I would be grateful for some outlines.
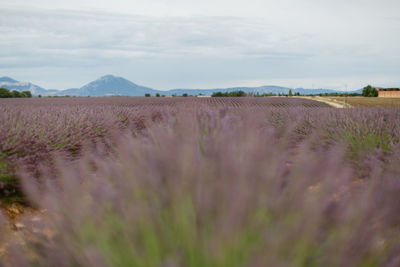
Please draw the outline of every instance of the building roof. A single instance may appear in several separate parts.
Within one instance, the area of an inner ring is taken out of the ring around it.
[[[400,88],[375,88],[379,91],[400,91]]]

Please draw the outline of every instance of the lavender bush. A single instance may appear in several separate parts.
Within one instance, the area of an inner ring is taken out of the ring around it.
[[[36,128],[50,144],[66,142],[63,146],[42,146],[40,151],[53,157],[51,165],[48,158],[37,159],[33,169],[27,160],[14,161],[15,177],[22,180],[23,191],[31,206],[36,207],[39,215],[25,217],[21,222],[24,226],[20,232],[25,242],[8,240],[3,259],[9,265],[81,266],[399,266],[400,180],[400,115],[395,109],[352,109],[340,110],[310,105],[301,99],[274,98],[246,99],[133,99],[118,98],[113,99],[68,100],[62,99],[46,102],[37,101],[15,108],[3,105],[13,123],[28,121],[22,129]],[[23,135],[16,129],[21,144],[31,140],[40,143],[36,135]],[[17,110],[29,110],[16,119]],[[67,139],[69,133],[80,138]],[[43,130],[53,122],[56,127]],[[3,233],[12,231],[3,225]],[[71,143],[78,144],[70,150]],[[23,145],[30,152],[30,145]],[[58,139],[53,137],[65,133]],[[88,130],[79,132],[80,127]]]

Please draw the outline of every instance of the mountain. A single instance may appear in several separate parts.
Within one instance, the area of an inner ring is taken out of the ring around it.
[[[4,76],[6,77],[1,77],[0,79],[0,83],[17,83],[19,82],[9,77]]]
[[[47,90],[43,88],[29,82],[21,82],[13,79],[9,77],[0,77],[0,87],[5,88],[11,90],[16,90],[21,92],[24,91],[29,91],[34,95],[40,95],[38,94],[49,95],[54,94],[59,91],[57,90]]]
[[[62,90],[57,92],[56,95],[59,96],[67,96],[65,95],[74,96],[82,96],[81,93],[80,89],[78,88],[69,88],[71,89]]]
[[[147,93],[154,94],[159,91],[146,87],[138,85],[130,81],[123,78],[110,75],[106,75],[94,81],[89,83],[82,87],[78,89],[69,89],[61,91],[56,95],[65,95],[88,96],[143,96]]]
[[[157,93],[168,96],[175,95],[180,96],[184,94],[193,95],[197,95],[201,94],[206,95],[210,95],[216,92],[222,92],[243,91],[247,93],[257,93],[261,94],[265,93],[282,94],[288,94],[290,89],[294,93],[298,92],[303,95],[307,95],[329,93],[344,93],[343,91],[324,89],[312,89],[296,88],[294,89],[286,87],[274,86],[247,87],[218,88],[212,89],[172,89],[167,91],[157,90],[136,84],[124,78],[111,75],[106,75],[79,88],[74,88],[63,90],[48,90],[28,82],[20,82],[8,77],[4,77],[0,78],[0,86],[12,90],[24,91],[27,90],[31,91],[33,95],[54,96],[63,96],[67,95],[74,96],[143,96],[146,94],[150,94],[154,96]],[[346,92],[349,93],[361,93],[362,89],[359,90]]]

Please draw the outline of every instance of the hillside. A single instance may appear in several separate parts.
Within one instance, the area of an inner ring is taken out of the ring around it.
[[[33,95],[54,96],[63,96],[67,95],[74,96],[143,96],[146,94],[156,95],[157,94],[170,96],[175,95],[179,96],[184,94],[193,95],[197,95],[201,94],[206,95],[210,95],[216,92],[222,92],[243,91],[247,93],[257,93],[262,94],[266,93],[281,94],[288,94],[290,89],[294,93],[298,92],[303,95],[307,95],[329,93],[345,93],[342,91],[327,89],[316,89],[292,88],[277,86],[243,87],[220,88],[208,89],[189,89],[185,88],[166,90],[158,90],[136,84],[124,78],[111,75],[105,75],[96,80],[89,83],[79,88],[74,88],[63,90],[48,90],[29,82],[20,82],[9,77],[4,77],[0,78],[0,86],[12,90],[24,91],[27,90],[31,91]],[[354,91],[350,91],[347,93],[361,93],[361,89]]]

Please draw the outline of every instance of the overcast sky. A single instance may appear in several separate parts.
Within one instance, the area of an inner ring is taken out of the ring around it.
[[[368,84],[379,86],[400,86],[400,0],[201,0],[71,0],[65,1],[43,0],[14,0],[0,5],[0,76],[9,76],[21,81],[29,81],[46,88],[62,89],[79,87],[107,73],[124,77],[136,83],[157,89],[276,85],[295,87],[345,89],[358,89]]]

